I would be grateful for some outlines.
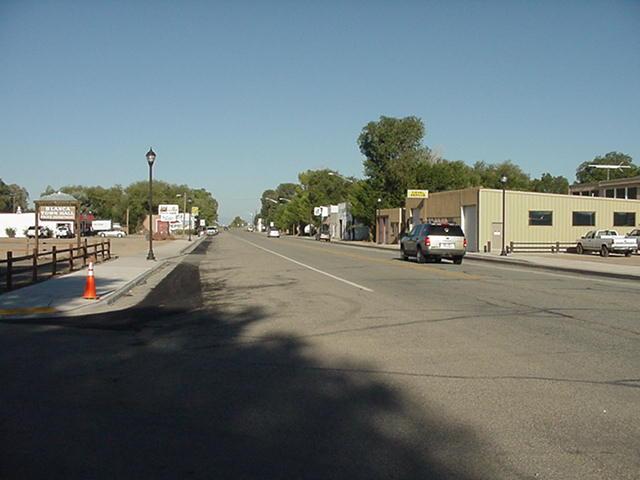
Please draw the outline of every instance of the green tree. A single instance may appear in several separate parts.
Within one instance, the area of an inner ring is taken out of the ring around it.
[[[554,176],[549,173],[543,173],[539,179],[533,179],[530,186],[532,191],[537,192],[563,194],[568,194],[569,182],[567,178],[563,176]]]
[[[631,156],[619,152],[613,151],[601,156],[597,156],[591,161],[582,162],[578,167],[576,171],[576,177],[577,183],[589,183],[612,179],[626,178],[640,175],[640,167],[634,164]],[[589,167],[594,164],[603,165],[612,165],[630,167],[611,170]]]
[[[437,162],[425,162],[419,165],[416,172],[416,179],[415,188],[425,189],[434,192],[466,188],[479,185],[480,179],[478,174],[468,165],[461,161],[453,161],[441,160]]]
[[[484,162],[478,162],[474,165],[473,170],[479,181],[479,185],[485,188],[502,189],[502,184],[500,180],[503,176],[507,176],[507,188],[515,190],[522,190],[526,191],[530,190],[530,185],[531,181],[529,175],[523,171],[519,166],[510,161],[506,161],[498,164],[487,164]]]
[[[232,221],[230,225],[233,228],[240,228],[245,226],[247,224],[246,223],[241,217],[237,216],[232,220]]]
[[[421,164],[430,161],[429,150],[421,144],[426,130],[421,119],[413,116],[402,118],[396,118],[381,116],[378,122],[369,122],[363,129],[358,139],[358,143],[361,153],[365,156],[364,165],[364,171],[370,182],[369,186],[373,188],[383,199],[384,206],[403,206],[407,188],[414,188],[416,184],[416,172]]]
[[[0,179],[0,212],[8,213],[16,211],[19,206],[22,211],[27,210],[29,194],[26,189],[16,184],[7,184]]]

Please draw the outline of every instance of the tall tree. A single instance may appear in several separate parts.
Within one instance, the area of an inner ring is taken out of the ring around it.
[[[582,162],[578,167],[576,171],[576,177],[577,183],[589,183],[612,179],[626,178],[640,175],[640,167],[634,164],[631,156],[619,152],[613,151],[601,156],[597,156],[591,161]],[[593,164],[630,167],[610,170],[590,167]]]
[[[230,225],[233,228],[240,228],[246,225],[246,223],[241,217],[237,216],[232,220],[232,221]]]
[[[421,144],[425,133],[425,128],[421,119],[413,116],[402,118],[397,118],[381,116],[378,122],[369,122],[363,129],[358,139],[358,143],[361,153],[365,156],[364,165],[365,174],[370,181],[369,186],[375,189],[383,199],[384,206],[399,206],[404,204],[405,193],[408,188],[413,188],[416,183],[416,173],[421,163],[427,162],[429,158],[429,150]]]
[[[16,184],[7,184],[0,179],[0,212],[6,212],[4,213],[15,212],[19,208],[23,211],[27,210],[29,194],[26,189]]]
[[[487,188],[502,189],[502,184],[500,180],[503,176],[507,176],[507,185],[509,189],[526,191],[530,189],[530,176],[522,170],[519,166],[510,161],[506,161],[498,164],[487,164],[484,162],[477,162],[473,168],[474,172],[478,177],[480,186]]]

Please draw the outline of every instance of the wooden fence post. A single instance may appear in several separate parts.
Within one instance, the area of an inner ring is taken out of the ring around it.
[[[82,246],[83,253],[83,267],[86,267],[87,263],[87,253],[88,255],[87,248],[87,240],[85,237],[83,247]]]
[[[32,280],[34,283],[37,282],[38,276],[38,270],[37,272],[38,266],[38,250],[34,248],[33,252],[32,261]]]
[[[111,246],[110,239],[108,239],[107,242],[107,257],[109,261],[111,258]]]
[[[105,250],[104,241],[102,238],[100,242],[100,246],[101,258],[102,262],[104,262],[105,256]]]
[[[73,270],[74,257],[73,252],[73,244],[69,244],[69,272],[72,272]]]
[[[514,251],[514,243],[512,240],[509,245],[509,252],[513,253]]]
[[[57,248],[54,244],[54,246],[52,246],[52,276],[55,276],[57,272]]]
[[[556,242],[556,253],[559,253],[560,251],[560,243],[558,242]]]
[[[6,281],[6,289],[11,291],[12,287],[12,278],[13,258],[12,251],[8,251],[6,255],[7,262]]]

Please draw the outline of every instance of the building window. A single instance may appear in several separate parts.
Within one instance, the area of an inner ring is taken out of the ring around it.
[[[625,188],[617,188],[616,191],[616,198],[625,199],[626,197],[626,195]]]
[[[572,221],[573,226],[595,226],[596,222],[596,212],[582,212],[574,211],[573,214],[573,223]]]
[[[627,190],[627,198],[630,199],[636,199],[638,198],[637,193],[637,187],[629,187]]]
[[[605,196],[608,198],[614,198],[614,189],[607,189],[605,193],[607,194]]]
[[[552,222],[553,212],[551,211],[529,211],[529,226],[551,226]]]
[[[635,226],[636,222],[636,212],[614,212],[614,218],[613,225],[617,227],[618,226],[625,226],[623,227],[631,226]]]
[[[577,191],[573,191],[572,194],[572,195],[579,196],[581,195],[581,192]]]
[[[592,190],[592,196],[595,197],[599,197],[599,192],[598,190],[594,190],[593,192]]]

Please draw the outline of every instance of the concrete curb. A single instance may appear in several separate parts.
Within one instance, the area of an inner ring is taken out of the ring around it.
[[[478,256],[471,254],[465,256],[465,261],[489,262],[499,264],[511,265],[542,270],[578,274],[588,276],[598,276],[608,278],[627,280],[640,280],[640,275],[626,274],[611,272],[605,272],[561,266],[557,266],[536,264],[523,260],[511,258],[496,258],[484,256]],[[392,252],[399,252],[399,248],[391,248],[380,246],[376,244],[363,244],[337,240],[332,240],[331,243],[353,247],[374,249]],[[309,237],[299,237],[303,239]]]
[[[160,260],[150,269],[142,273],[119,288],[105,296],[102,300],[108,305],[112,305],[114,303],[131,289],[139,285],[156,272],[167,265],[171,261],[179,257],[190,253],[203,241],[205,237],[199,237],[192,243],[186,246],[178,252],[178,255]],[[95,303],[99,304],[100,301]]]
[[[594,270],[589,270],[569,267],[535,264],[525,260],[511,259],[499,259],[488,257],[466,255],[465,260],[517,266],[555,272],[561,272],[577,274],[588,276],[598,276],[608,278],[627,280],[640,280],[640,275],[626,274],[611,272],[605,272]]]

